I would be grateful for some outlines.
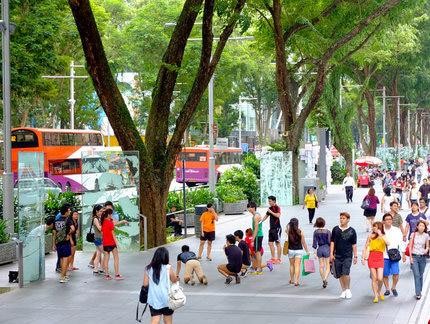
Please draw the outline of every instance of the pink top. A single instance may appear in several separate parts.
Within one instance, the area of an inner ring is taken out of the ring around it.
[[[377,204],[381,203],[376,195],[370,196],[372,195],[366,195],[364,199],[365,200],[366,198],[369,202],[369,209],[377,209]]]

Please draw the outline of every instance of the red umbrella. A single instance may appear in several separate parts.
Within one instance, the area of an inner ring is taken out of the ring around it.
[[[364,167],[372,165],[376,165],[378,166],[382,164],[382,160],[379,159],[379,158],[371,156],[364,156],[355,160],[354,163],[356,165]]]

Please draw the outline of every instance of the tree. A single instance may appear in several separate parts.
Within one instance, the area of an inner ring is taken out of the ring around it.
[[[142,195],[140,202],[141,212],[148,217],[148,242],[151,247],[165,243],[165,219],[164,215],[168,192],[176,156],[180,152],[182,139],[186,130],[189,125],[212,75],[219,61],[227,41],[240,18],[240,14],[245,4],[245,0],[229,1],[218,1],[217,10],[225,24],[222,30],[216,48],[212,52],[213,42],[212,24],[215,12],[215,0],[186,0],[173,32],[169,43],[164,53],[152,94],[152,102],[148,117],[145,143],[141,140],[140,135],[130,115],[113,77],[92,10],[89,0],[68,0],[80,37],[87,64],[88,70],[103,108],[111,124],[122,150],[138,150],[140,155],[140,191]],[[178,116],[173,134],[168,141],[170,108],[176,82],[180,73],[186,45],[193,26],[201,10],[203,11],[202,22],[202,43],[200,61],[190,92]]]
[[[276,67],[276,80],[279,103],[283,113],[285,132],[286,149],[292,151],[293,167],[293,183],[295,190],[295,196],[298,196],[298,150],[305,122],[310,113],[316,106],[322,94],[327,73],[337,61],[343,61],[368,41],[377,20],[388,13],[399,4],[401,0],[386,0],[381,5],[379,1],[368,1],[364,4],[360,2],[335,0],[325,1],[300,1],[300,4],[292,1],[273,0],[270,5],[269,0],[262,0],[264,7],[270,14],[270,19],[262,12],[263,17],[267,23],[266,29],[272,36],[275,49]],[[314,81],[303,84],[300,93],[297,85],[296,76],[298,72],[310,73],[312,71],[316,72],[315,78],[309,78]],[[298,111],[299,102],[307,94],[307,101],[302,110]]]

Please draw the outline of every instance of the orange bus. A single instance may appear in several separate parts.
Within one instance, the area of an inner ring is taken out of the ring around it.
[[[17,179],[18,165],[18,152],[44,152],[44,170],[45,176],[53,180],[63,190],[70,190],[74,192],[82,192],[88,190],[94,190],[94,188],[87,188],[82,185],[82,153],[86,151],[94,151],[103,149],[103,139],[101,131],[85,130],[73,130],[20,127],[12,129],[11,136],[12,158],[12,170],[15,180]],[[97,185],[92,183],[90,186]]]
[[[185,181],[188,186],[192,186],[198,184],[207,184],[209,180],[209,145],[199,145],[194,147],[184,147],[178,156],[175,167],[176,169],[176,181],[181,184],[184,180],[182,174],[182,160],[185,159]],[[235,166],[240,167],[241,165],[242,150],[240,148],[230,147],[220,147],[214,146],[215,167],[217,176],[217,180],[225,170]]]

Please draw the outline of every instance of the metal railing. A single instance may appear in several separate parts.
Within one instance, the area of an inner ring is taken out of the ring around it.
[[[142,214],[139,213],[138,215],[143,219],[144,235],[144,251],[148,250],[147,249],[147,232],[148,234],[147,225],[147,217]]]

